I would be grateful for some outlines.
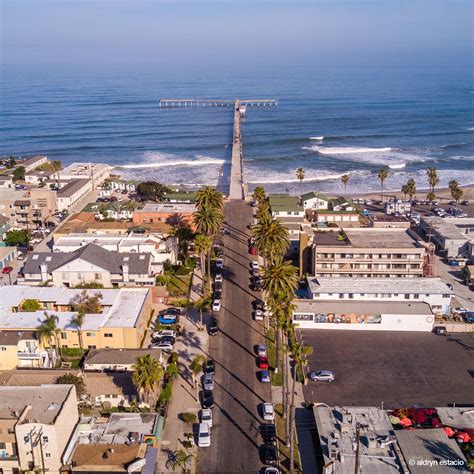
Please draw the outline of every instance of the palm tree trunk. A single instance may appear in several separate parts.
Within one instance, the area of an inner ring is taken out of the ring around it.
[[[304,180],[300,179],[300,184],[301,192],[301,196],[303,193],[303,181]]]
[[[81,357],[82,356],[84,352],[83,345],[82,333],[82,329],[78,329],[78,336],[81,353]]]
[[[285,368],[284,368],[286,375],[285,377],[286,381],[285,385],[286,391],[286,410],[285,408],[286,414],[286,444],[288,448],[290,445],[290,435],[291,417],[291,413],[289,405],[290,405],[289,381],[290,375],[288,364],[288,352],[285,345],[285,362],[284,360]]]
[[[276,323],[275,330],[275,336],[276,352],[276,356],[275,373],[279,373],[278,372],[280,365],[280,359],[281,361],[280,354],[281,347],[280,340],[280,329]]]
[[[294,431],[295,427],[295,384],[296,380],[297,370],[296,364],[294,364],[293,367],[292,396],[291,394],[290,420],[290,474],[294,471],[294,439],[295,435]]]
[[[203,324],[203,311],[201,306],[200,308],[200,325],[202,328]]]
[[[383,203],[383,181],[381,184],[381,200]]]
[[[211,290],[211,249],[209,249],[208,252],[208,259],[207,263],[208,269],[207,268],[208,286],[210,292]]]

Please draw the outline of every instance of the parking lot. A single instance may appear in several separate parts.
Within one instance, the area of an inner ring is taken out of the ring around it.
[[[333,383],[309,381],[304,388],[305,399],[309,402],[321,402],[331,405],[373,405],[380,406],[383,401],[384,407],[419,406],[444,406],[451,403],[459,405],[474,404],[474,334],[455,334],[445,337],[430,333],[398,332],[384,332],[298,329],[299,336],[305,344],[313,347],[313,353],[309,358],[307,371],[318,370],[330,370],[334,372],[336,379]]]

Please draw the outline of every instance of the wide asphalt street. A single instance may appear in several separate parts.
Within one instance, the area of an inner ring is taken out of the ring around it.
[[[255,345],[264,342],[263,324],[252,320],[252,301],[257,295],[250,290],[250,262],[252,257],[248,254],[247,240],[249,236],[247,226],[252,220],[252,208],[244,201],[232,201],[225,204],[225,228],[227,233],[224,237],[224,262],[222,307],[218,315],[220,334],[210,338],[210,357],[216,361],[213,418],[213,423],[210,448],[203,448],[199,450],[198,472],[209,473],[258,472],[263,466],[259,459],[259,447],[262,443],[257,429],[263,421],[259,413],[259,405],[266,401],[271,401],[270,384],[263,384],[257,380],[258,368],[256,364]]]

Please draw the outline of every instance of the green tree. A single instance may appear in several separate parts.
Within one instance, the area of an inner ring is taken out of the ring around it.
[[[387,178],[388,178],[389,174],[387,170],[382,168],[383,169],[380,169],[378,173],[378,177],[380,181],[381,185],[381,201],[383,201],[384,187],[384,183]]]
[[[83,307],[80,307],[77,311],[75,316],[71,319],[71,324],[77,328],[79,343],[81,354],[84,352],[83,345],[82,328],[84,324],[85,320],[85,312]]]
[[[164,377],[167,382],[177,379],[179,375],[179,371],[178,366],[176,362],[171,362],[166,366]]]
[[[252,230],[252,235],[255,239],[258,250],[265,259],[270,262],[277,257],[285,254],[290,244],[288,229],[281,224],[278,220],[274,219],[269,220],[265,219],[265,220],[258,221],[257,225]]]
[[[167,187],[158,182],[154,181],[146,181],[141,183],[137,186],[136,191],[137,195],[143,200],[149,200],[158,201],[163,199],[164,195],[171,191]]]
[[[260,203],[266,199],[266,195],[265,190],[262,186],[257,186],[254,190],[252,197],[255,202],[259,205],[260,205]]]
[[[133,373],[132,378],[140,400],[146,403],[151,407],[155,402],[158,385],[163,375],[163,368],[158,360],[151,356],[150,354],[145,354],[147,355],[137,357],[135,364],[133,366]]]
[[[6,236],[5,241],[9,246],[26,246],[29,241],[29,237],[27,232],[23,229],[12,229],[7,232]]]
[[[41,305],[39,301],[35,299],[27,299],[22,302],[21,306],[21,310],[27,312],[35,312],[41,309]]]
[[[11,155],[6,163],[6,167],[9,169],[13,168],[17,163],[14,157],[12,156]]]
[[[75,385],[76,391],[77,399],[86,394],[86,387],[85,383],[84,378],[77,376],[72,373],[66,373],[56,379],[56,384],[70,384]]]
[[[188,466],[192,464],[193,455],[189,453],[182,449],[180,449],[173,452],[168,455],[169,457],[165,464],[167,469],[174,471],[178,468],[182,468],[182,472],[186,472]]]
[[[413,178],[409,178],[405,186],[405,190],[408,195],[410,199],[410,202],[412,202],[413,198],[413,196],[416,192],[416,183],[414,179]],[[410,210],[410,214],[411,216],[411,212]]]
[[[44,314],[45,318],[37,328],[36,332],[38,339],[43,345],[53,349],[55,353],[56,357],[61,357],[60,334],[60,330],[57,325],[59,319],[57,315],[51,314],[49,315],[45,310]],[[51,363],[52,367],[52,357],[50,357]]]
[[[296,176],[297,178],[300,182],[300,190],[301,196],[303,193],[303,181],[305,177],[305,169],[301,167],[300,167],[296,169]]]
[[[341,176],[341,182],[343,183],[344,187],[344,194],[346,194],[347,189],[347,185],[350,179],[350,175],[349,174],[345,174]]]
[[[293,297],[298,285],[298,269],[292,265],[289,260],[283,260],[283,256],[279,256],[262,268],[262,286],[269,294],[284,295],[290,295]]]
[[[435,192],[429,191],[431,192],[427,193],[426,198],[429,202],[431,202],[435,200],[436,198],[435,194],[433,193]]]
[[[98,314],[102,312],[102,302],[103,295],[99,292],[92,294],[85,289],[81,293],[75,296],[71,299],[69,303],[73,311],[81,311],[85,314]]]
[[[197,234],[194,239],[194,246],[195,252],[197,252],[200,259],[201,272],[206,275],[204,260],[206,253],[209,257],[212,246],[212,239],[204,234]],[[210,273],[210,258],[208,258],[207,273],[207,277],[210,281],[211,276]]]
[[[198,210],[206,208],[213,208],[222,211],[224,204],[223,197],[222,193],[218,192],[214,187],[210,186],[204,186],[195,194],[195,200]]]
[[[199,311],[200,315],[200,325],[202,328],[203,324],[203,312],[207,311],[210,307],[210,300],[211,299],[202,297],[192,302],[192,306]]]
[[[206,360],[206,358],[202,355],[198,355],[193,358],[189,367],[189,368],[191,372],[193,382],[193,386],[196,388],[196,398],[198,401],[198,388],[197,379],[199,375],[203,370],[203,365]]]
[[[437,184],[438,184],[440,180],[437,169],[433,167],[428,168],[428,169],[426,173],[427,175],[430,192],[433,198],[427,200],[431,201],[435,199],[435,188]]]
[[[456,207],[458,207],[460,199],[463,197],[463,193],[464,194],[462,189],[458,187],[451,189],[451,195],[453,199],[454,199],[456,203]]]
[[[25,179],[25,169],[23,166],[19,166],[13,170],[13,182],[22,181]]]
[[[53,160],[51,163],[52,169],[56,176],[58,188],[60,188],[60,172],[62,169],[62,164],[60,160]]]

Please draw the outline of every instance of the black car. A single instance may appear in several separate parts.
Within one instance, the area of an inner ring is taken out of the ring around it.
[[[209,335],[213,336],[218,334],[219,330],[218,323],[216,319],[214,318],[213,317],[209,325]]]
[[[216,281],[214,284],[214,290],[215,292],[220,291],[222,291],[222,282],[220,281]]]
[[[174,337],[170,336],[163,336],[163,337],[155,339],[153,339],[153,342],[163,342],[168,343],[175,344],[176,340]]]
[[[170,316],[174,316],[178,317],[180,314],[180,310],[176,308],[169,308],[165,311],[164,315]]]
[[[205,408],[213,408],[214,406],[214,401],[213,392],[210,390],[203,390],[202,393],[202,407]]]
[[[260,281],[256,282],[258,283],[252,282],[251,287],[252,291],[259,291],[261,290],[261,286]]]
[[[275,442],[277,437],[275,425],[271,423],[267,423],[260,425],[260,433],[265,444],[266,443],[273,443]]]
[[[222,290],[217,290],[213,292],[213,299],[221,299],[222,294]]]
[[[213,360],[212,359],[208,359],[204,364],[203,368],[204,374],[214,374],[215,372],[215,364]]]
[[[276,446],[270,444],[266,444],[261,447],[262,459],[263,463],[267,465],[274,466],[277,464],[278,454]]]
[[[215,254],[217,258],[222,258],[223,256],[223,250],[220,248],[216,248],[215,250]]]
[[[257,299],[253,301],[253,308],[256,310],[264,310],[264,302],[261,300],[259,299]]]

